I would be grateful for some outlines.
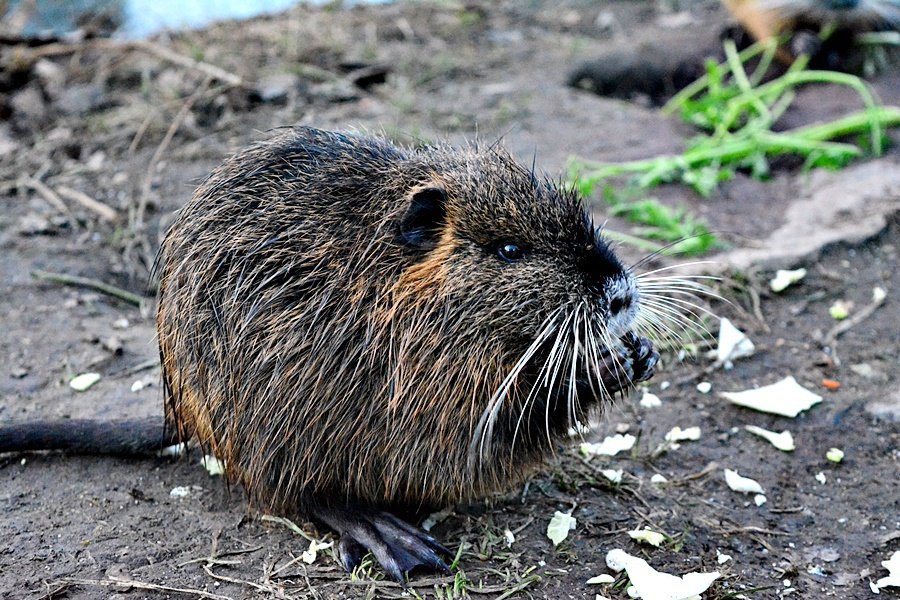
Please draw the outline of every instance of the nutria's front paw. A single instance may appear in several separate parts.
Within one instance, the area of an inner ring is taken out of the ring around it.
[[[385,571],[387,575],[405,587],[405,575],[417,568],[446,573],[451,571],[439,555],[452,556],[450,551],[429,534],[397,518],[389,513],[367,509],[349,508],[345,509],[323,509],[315,511],[316,516],[340,534],[339,553],[342,564],[348,572],[352,572],[361,562],[366,552],[371,552]]]
[[[600,369],[604,389],[609,395],[632,388],[636,383],[648,380],[653,376],[659,356],[648,339],[639,337],[630,332],[621,338],[624,348],[615,354],[608,353],[604,355]]]
[[[646,338],[640,338],[631,331],[622,338],[629,353],[629,357],[632,362],[633,374],[632,383],[636,383],[648,380],[655,374],[655,367],[659,359],[659,354],[653,347],[652,342]]]

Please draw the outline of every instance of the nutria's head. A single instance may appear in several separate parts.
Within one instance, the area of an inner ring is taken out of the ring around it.
[[[641,295],[634,275],[618,258],[574,192],[521,166],[502,150],[491,148],[479,151],[424,150],[411,157],[409,171],[428,174],[412,187],[396,226],[411,263],[397,279],[393,289],[393,316],[409,310],[408,326],[392,328],[401,346],[403,337],[410,337],[408,347],[423,350],[423,339],[439,339],[444,359],[434,376],[448,383],[475,381],[477,393],[467,384],[443,392],[459,399],[471,394],[467,411],[478,418],[469,423],[469,468],[478,469],[486,460],[523,463],[552,449],[552,439],[584,417],[586,411],[635,383],[624,337],[631,334],[641,315]],[[651,370],[639,373],[640,380],[651,375]],[[410,361],[423,360],[418,353]]]

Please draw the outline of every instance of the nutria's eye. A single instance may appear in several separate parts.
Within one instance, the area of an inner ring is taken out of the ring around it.
[[[512,262],[520,260],[524,257],[524,253],[520,246],[512,243],[506,243],[499,246],[497,250],[498,255],[507,262]]]

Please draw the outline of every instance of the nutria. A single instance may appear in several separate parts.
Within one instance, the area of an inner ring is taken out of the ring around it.
[[[157,324],[167,420],[178,440],[194,439],[224,462],[229,479],[242,483],[253,506],[268,513],[315,518],[340,533],[340,555],[345,568],[352,571],[368,549],[395,580],[417,567],[446,571],[445,550],[433,537],[396,518],[509,489],[541,464],[570,425],[617,394],[652,376],[658,357],[650,342],[633,332],[637,326],[652,332],[660,323],[646,313],[637,279],[599,234],[575,194],[519,165],[500,147],[402,149],[378,138],[294,127],[238,153],[211,174],[180,213],[163,240],[158,263],[160,282]],[[23,433],[0,443],[0,451],[24,449]],[[159,423],[147,436],[160,441]]]

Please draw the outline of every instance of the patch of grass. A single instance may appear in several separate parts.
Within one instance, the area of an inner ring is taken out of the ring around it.
[[[712,248],[717,242],[716,237],[710,232],[706,223],[690,214],[683,208],[672,208],[661,203],[656,198],[633,198],[634,194],[633,188],[625,188],[625,192],[617,192],[609,185],[603,188],[602,198],[611,210],[611,214],[625,219],[640,226],[632,231],[641,239],[640,244],[650,251],[659,251],[670,254],[693,255],[700,254]],[[607,237],[635,245],[635,239],[617,232],[607,231]],[[666,242],[670,244],[661,248],[657,245],[645,243],[647,239]]]
[[[879,105],[868,87],[860,78],[843,73],[806,69],[806,60],[799,59],[782,75],[764,83],[763,79],[771,64],[775,51],[775,44],[757,44],[738,54],[733,42],[727,41],[725,45],[727,60],[723,64],[708,63],[706,75],[679,92],[663,109],[666,113],[678,112],[682,119],[704,131],[691,140],[682,154],[621,163],[598,163],[575,159],[570,160],[570,176],[583,194],[590,195],[597,186],[612,177],[632,174],[638,187],[649,188],[665,182],[678,182],[689,186],[706,198],[723,182],[733,177],[737,170],[746,171],[756,178],[763,179],[769,176],[771,159],[783,156],[799,156],[805,160],[804,168],[837,169],[867,154],[878,156],[884,151],[886,129],[900,125],[900,108]],[[774,131],[773,127],[792,103],[800,87],[815,84],[835,84],[849,87],[857,92],[864,106],[862,110],[826,123],[810,125],[782,131]],[[751,74],[746,71],[747,62],[759,57],[759,64]],[[854,143],[833,141],[833,139],[863,137],[866,141]]]

